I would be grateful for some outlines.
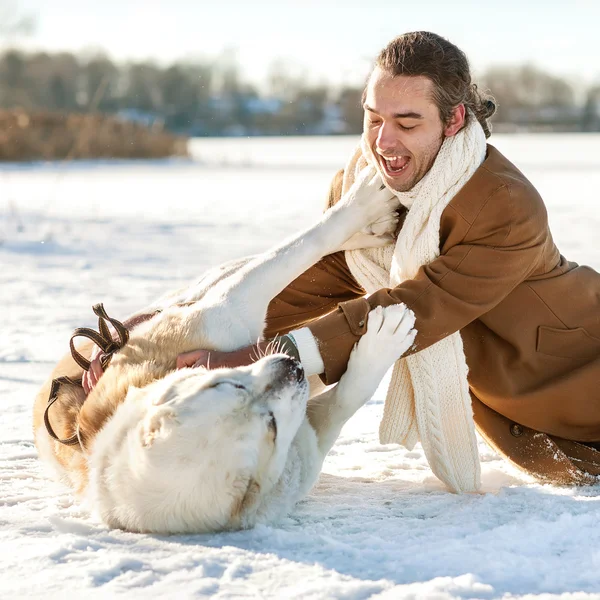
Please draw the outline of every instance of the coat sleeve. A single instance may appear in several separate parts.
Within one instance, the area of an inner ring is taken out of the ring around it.
[[[351,275],[346,264],[343,251],[325,257],[295,280],[270,302],[267,312],[266,322],[263,337],[269,338],[286,333],[293,329],[299,328],[332,311],[342,302],[346,302],[364,295],[364,291],[356,282]]]
[[[334,310],[340,303],[364,296],[365,292],[353,278],[347,266],[343,252],[338,252],[325,257],[295,280],[270,302],[267,312],[266,321],[263,337],[268,339],[300,327]],[[324,210],[330,209],[339,199],[342,191],[343,169],[336,173],[332,181],[324,206]]]
[[[308,325],[316,339],[325,365],[324,381],[328,384],[338,381],[345,370],[352,347],[367,330],[368,312],[375,307],[403,303],[415,312],[417,334],[414,345],[406,354],[415,353],[458,331],[494,307],[528,276],[540,260],[546,238],[547,226],[545,210],[531,209],[530,203],[519,197],[519,191],[503,185],[489,197],[474,221],[468,228],[462,242],[447,249],[435,260],[421,268],[414,279],[406,281],[392,289],[382,289],[366,298],[359,298],[344,302],[332,313]]]

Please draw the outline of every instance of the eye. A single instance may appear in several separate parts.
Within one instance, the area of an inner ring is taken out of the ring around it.
[[[402,130],[405,131],[409,131],[415,128],[416,126],[407,127],[402,125],[399,125]]]
[[[277,437],[277,422],[273,412],[269,410],[268,417],[269,419],[268,424],[269,430],[270,428],[273,433],[274,437],[274,441]]]
[[[229,380],[222,380],[215,382],[212,387],[223,387],[227,386],[236,389],[246,390],[246,387],[238,382]]]

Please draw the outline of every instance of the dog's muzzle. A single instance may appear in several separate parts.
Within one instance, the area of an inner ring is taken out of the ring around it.
[[[285,381],[300,383],[305,380],[305,374],[304,369],[300,362],[294,358],[287,356],[283,356],[278,359],[277,368],[281,370],[281,379]]]

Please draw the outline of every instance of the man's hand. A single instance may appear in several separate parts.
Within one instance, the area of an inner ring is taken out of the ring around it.
[[[102,350],[96,346],[94,348],[90,357],[90,366],[89,370],[83,372],[82,381],[82,385],[86,395],[94,388],[103,373],[101,361],[103,354]]]
[[[251,364],[265,354],[269,342],[265,341],[254,345],[248,346],[232,352],[197,350],[181,354],[177,358],[176,365],[177,369],[200,366],[212,369],[221,368],[233,368]],[[90,358],[91,365],[89,371],[83,373],[82,385],[87,395],[94,388],[103,373],[101,362],[103,354],[101,349],[95,347]]]
[[[88,371],[84,371],[82,377],[82,387],[87,395],[93,389],[104,372],[101,361],[104,356],[103,351],[97,346],[95,346],[90,357],[90,367]],[[143,313],[125,320],[123,324],[126,329],[130,330],[152,317],[154,313],[149,314]],[[113,332],[112,337],[115,342],[119,340],[116,332]]]
[[[225,352],[201,350],[197,350],[181,354],[177,358],[176,365],[178,369],[190,367],[205,367],[210,369],[225,368],[234,368],[251,364],[260,358],[265,353],[268,342],[259,342],[258,344],[245,347],[235,351],[229,352]]]

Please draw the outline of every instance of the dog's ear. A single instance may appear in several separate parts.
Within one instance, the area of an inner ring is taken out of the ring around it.
[[[141,443],[143,447],[150,448],[156,440],[167,435],[167,424],[175,420],[174,412],[169,407],[161,407],[153,412],[143,420],[140,432]]]

